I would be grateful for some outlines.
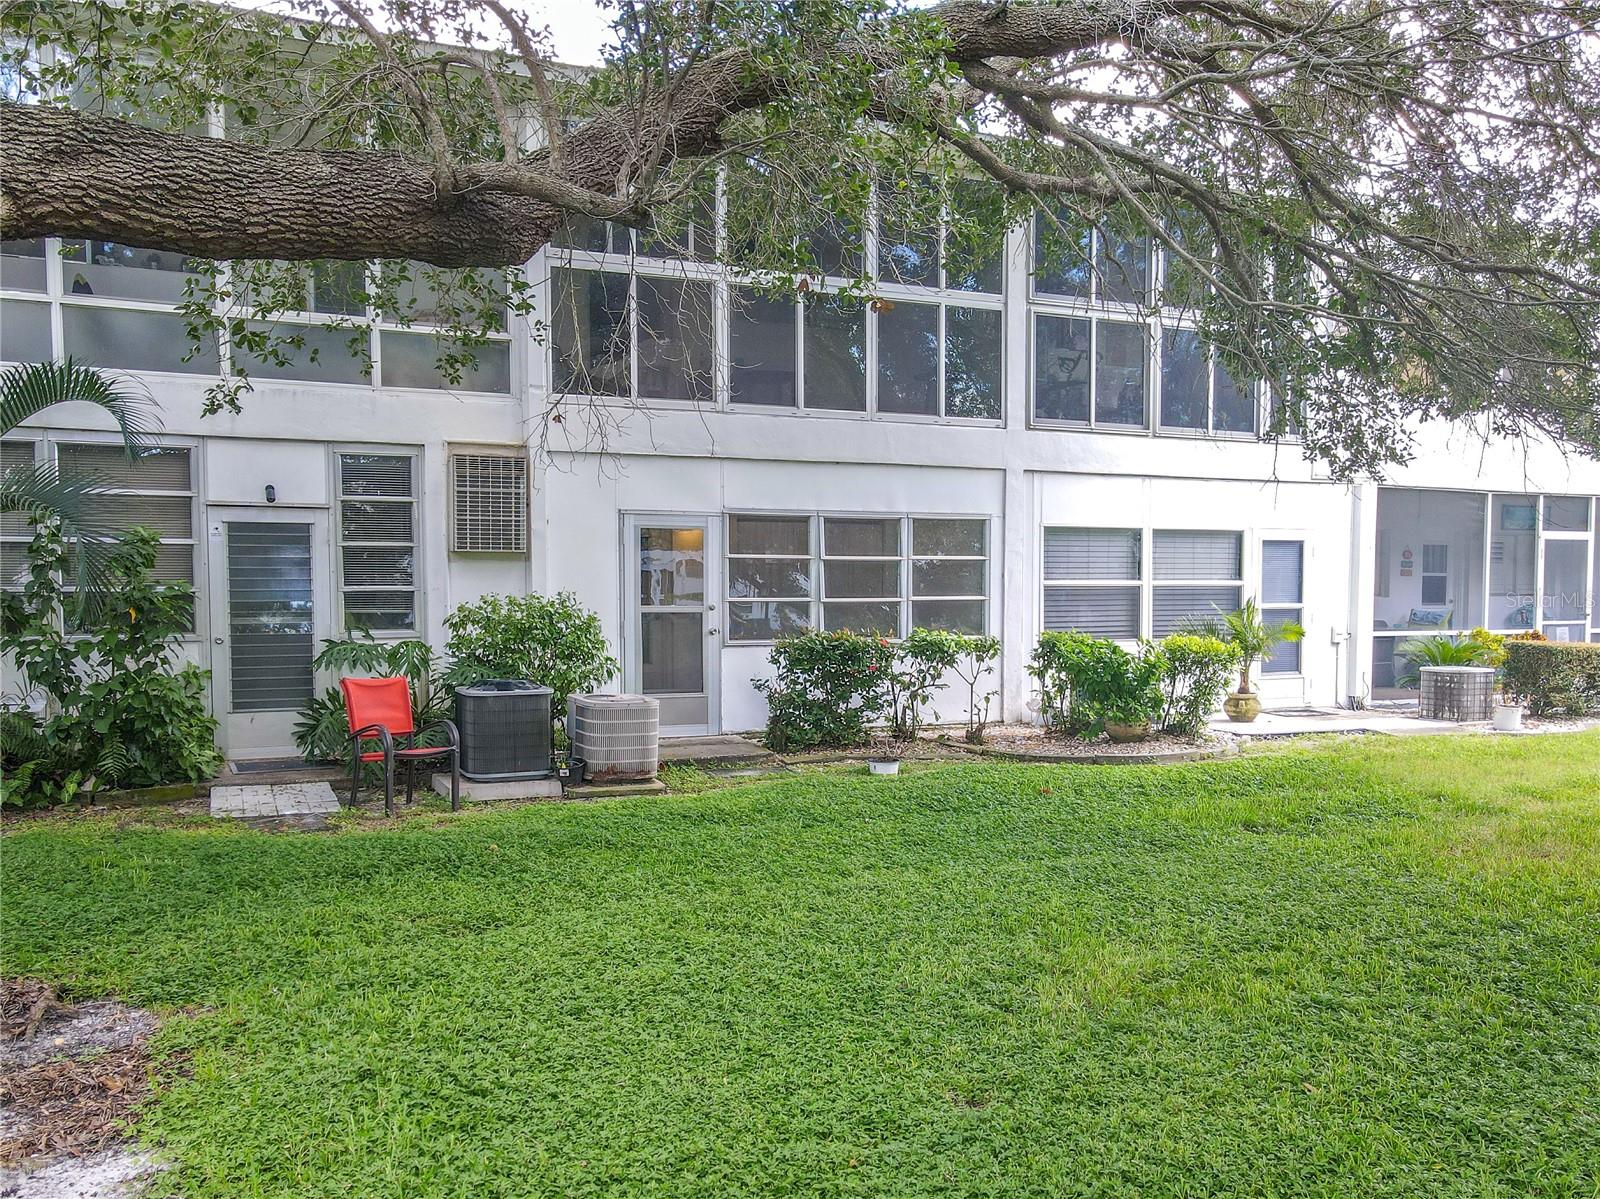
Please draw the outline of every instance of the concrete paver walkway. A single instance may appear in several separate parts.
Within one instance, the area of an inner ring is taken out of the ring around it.
[[[335,813],[341,809],[339,803],[327,781],[302,783],[256,784],[214,786],[210,796],[210,813],[213,817],[247,819],[321,815]]]

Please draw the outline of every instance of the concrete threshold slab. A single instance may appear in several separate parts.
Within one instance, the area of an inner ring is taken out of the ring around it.
[[[660,741],[659,751],[660,762],[680,765],[711,766],[745,764],[774,759],[774,755],[764,746],[746,737],[731,734],[715,736],[665,738]]]

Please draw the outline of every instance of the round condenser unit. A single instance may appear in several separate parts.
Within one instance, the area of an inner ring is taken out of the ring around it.
[[[461,740],[461,774],[473,780],[509,780],[548,777],[552,772],[552,689],[524,680],[488,680],[456,689],[456,720]]]
[[[1422,718],[1458,722],[1488,722],[1492,717],[1495,672],[1492,668],[1464,666],[1423,666],[1420,670],[1420,697],[1419,714]]]
[[[636,695],[589,694],[569,697],[567,727],[571,753],[587,763],[587,777],[594,781],[653,779],[659,762],[659,708],[656,699]]]

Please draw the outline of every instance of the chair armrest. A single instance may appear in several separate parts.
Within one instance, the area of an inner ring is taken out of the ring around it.
[[[460,749],[460,737],[458,728],[452,720],[446,718],[442,718],[427,724],[416,730],[412,738],[412,744],[415,745],[417,738],[434,729],[442,729],[446,732],[448,739],[448,745],[452,748]]]
[[[358,749],[361,742],[368,739],[376,739],[380,741],[386,754],[392,754],[394,746],[392,736],[384,725],[372,724],[356,730],[349,734],[349,739]]]

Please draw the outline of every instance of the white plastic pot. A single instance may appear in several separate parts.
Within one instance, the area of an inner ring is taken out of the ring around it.
[[[900,762],[896,760],[869,760],[868,764],[870,773],[874,775],[898,775]]]
[[[1522,727],[1523,711],[1520,705],[1501,702],[1497,702],[1493,710],[1492,718],[1494,730],[1504,732],[1519,731]]]

